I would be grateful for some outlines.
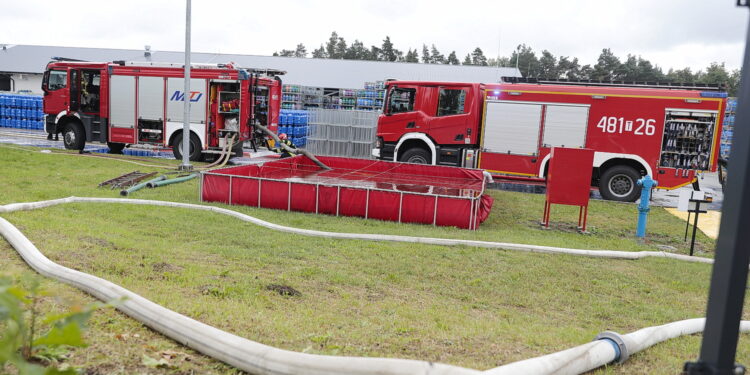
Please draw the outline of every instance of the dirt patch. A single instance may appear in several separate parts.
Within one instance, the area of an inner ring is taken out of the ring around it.
[[[170,264],[165,262],[160,262],[152,265],[152,267],[153,271],[158,272],[175,272],[180,271],[184,268],[183,267],[175,265]]]
[[[115,249],[116,247],[113,243],[107,240],[99,238],[93,237],[87,237],[89,236],[80,238],[81,241],[90,244],[94,245],[98,247]]]
[[[285,296],[301,296],[302,294],[291,286],[275,284],[270,284],[266,286],[267,290],[276,292],[280,295]]]

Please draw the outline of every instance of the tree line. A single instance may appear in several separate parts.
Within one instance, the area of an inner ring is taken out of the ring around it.
[[[688,67],[681,69],[668,68],[666,74],[662,68],[641,57],[629,54],[623,60],[617,56],[608,48],[603,49],[595,64],[582,64],[578,58],[567,56],[556,56],[546,49],[537,54],[531,47],[524,44],[519,45],[510,55],[496,58],[487,58],[481,48],[477,47],[460,61],[455,51],[451,51],[446,57],[434,44],[422,46],[421,52],[410,48],[405,52],[396,48],[390,38],[386,36],[381,45],[367,47],[357,39],[349,44],[334,31],[328,40],[310,53],[311,58],[401,62],[433,64],[517,67],[523,76],[529,78],[580,79],[587,80],[704,83],[725,85],[730,95],[736,96],[739,83],[740,69],[728,70],[724,63],[714,62],[704,69],[694,72]],[[284,49],[274,52],[273,56],[307,58],[308,54],[307,48],[301,43],[294,49]]]

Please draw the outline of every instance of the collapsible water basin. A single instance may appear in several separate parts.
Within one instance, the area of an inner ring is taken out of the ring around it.
[[[484,193],[485,179],[482,170],[333,157],[319,157],[320,161],[333,169],[329,170],[322,169],[307,157],[301,155],[257,165],[238,166],[201,172],[201,201],[214,202],[323,214],[350,216],[410,223],[418,223],[474,229],[486,219],[492,207],[493,199]]]

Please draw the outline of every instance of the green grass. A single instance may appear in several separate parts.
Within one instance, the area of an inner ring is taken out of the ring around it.
[[[597,333],[608,329],[624,333],[650,326],[704,315],[711,268],[707,265],[660,259],[624,261],[470,248],[315,238],[270,231],[223,215],[183,209],[89,203],[68,205],[3,215],[26,234],[54,262],[108,279],[171,309],[252,340],[289,350],[341,355],[376,356],[423,359],[482,369],[569,348],[590,341]],[[592,200],[589,212],[590,235],[579,235],[573,230],[578,215],[574,207],[553,206],[551,230],[538,228],[544,196],[491,190],[496,203],[488,220],[476,232],[454,229],[240,207],[231,208],[279,224],[324,230],[475,239],[592,249],[655,250],[659,244],[673,246],[678,253],[687,253],[683,223],[658,207],[650,213],[648,242],[639,245],[633,238],[636,206]],[[134,373],[146,370],[155,373],[233,373],[232,369],[186,349],[154,333],[121,314],[109,310],[95,315],[88,337],[91,347],[73,351],[69,363],[101,373]],[[100,182],[141,167],[115,161],[27,152],[0,146],[0,204],[58,198],[70,195],[116,197],[115,191],[95,187]],[[602,373],[677,373],[685,360],[693,360],[699,351],[700,335],[673,340],[633,356],[626,364],[598,371]],[[194,181],[135,193],[132,197],[196,203],[198,182]],[[1,273],[17,276],[30,270],[5,242],[0,243]],[[163,352],[183,352],[170,361],[174,369],[150,369],[141,364],[143,354],[156,358]],[[91,297],[55,282],[44,283],[62,299],[82,304]],[[266,288],[271,284],[289,286],[300,292],[301,296],[283,296]],[[713,241],[700,234],[698,240],[701,257],[713,255]],[[749,363],[748,339],[741,337],[737,362]],[[45,307],[56,310],[62,302],[52,298]]]

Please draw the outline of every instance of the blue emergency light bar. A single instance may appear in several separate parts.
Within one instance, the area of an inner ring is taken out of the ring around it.
[[[726,98],[728,97],[728,93],[724,92],[708,92],[704,91],[700,93],[701,98],[702,97],[711,98]]]

